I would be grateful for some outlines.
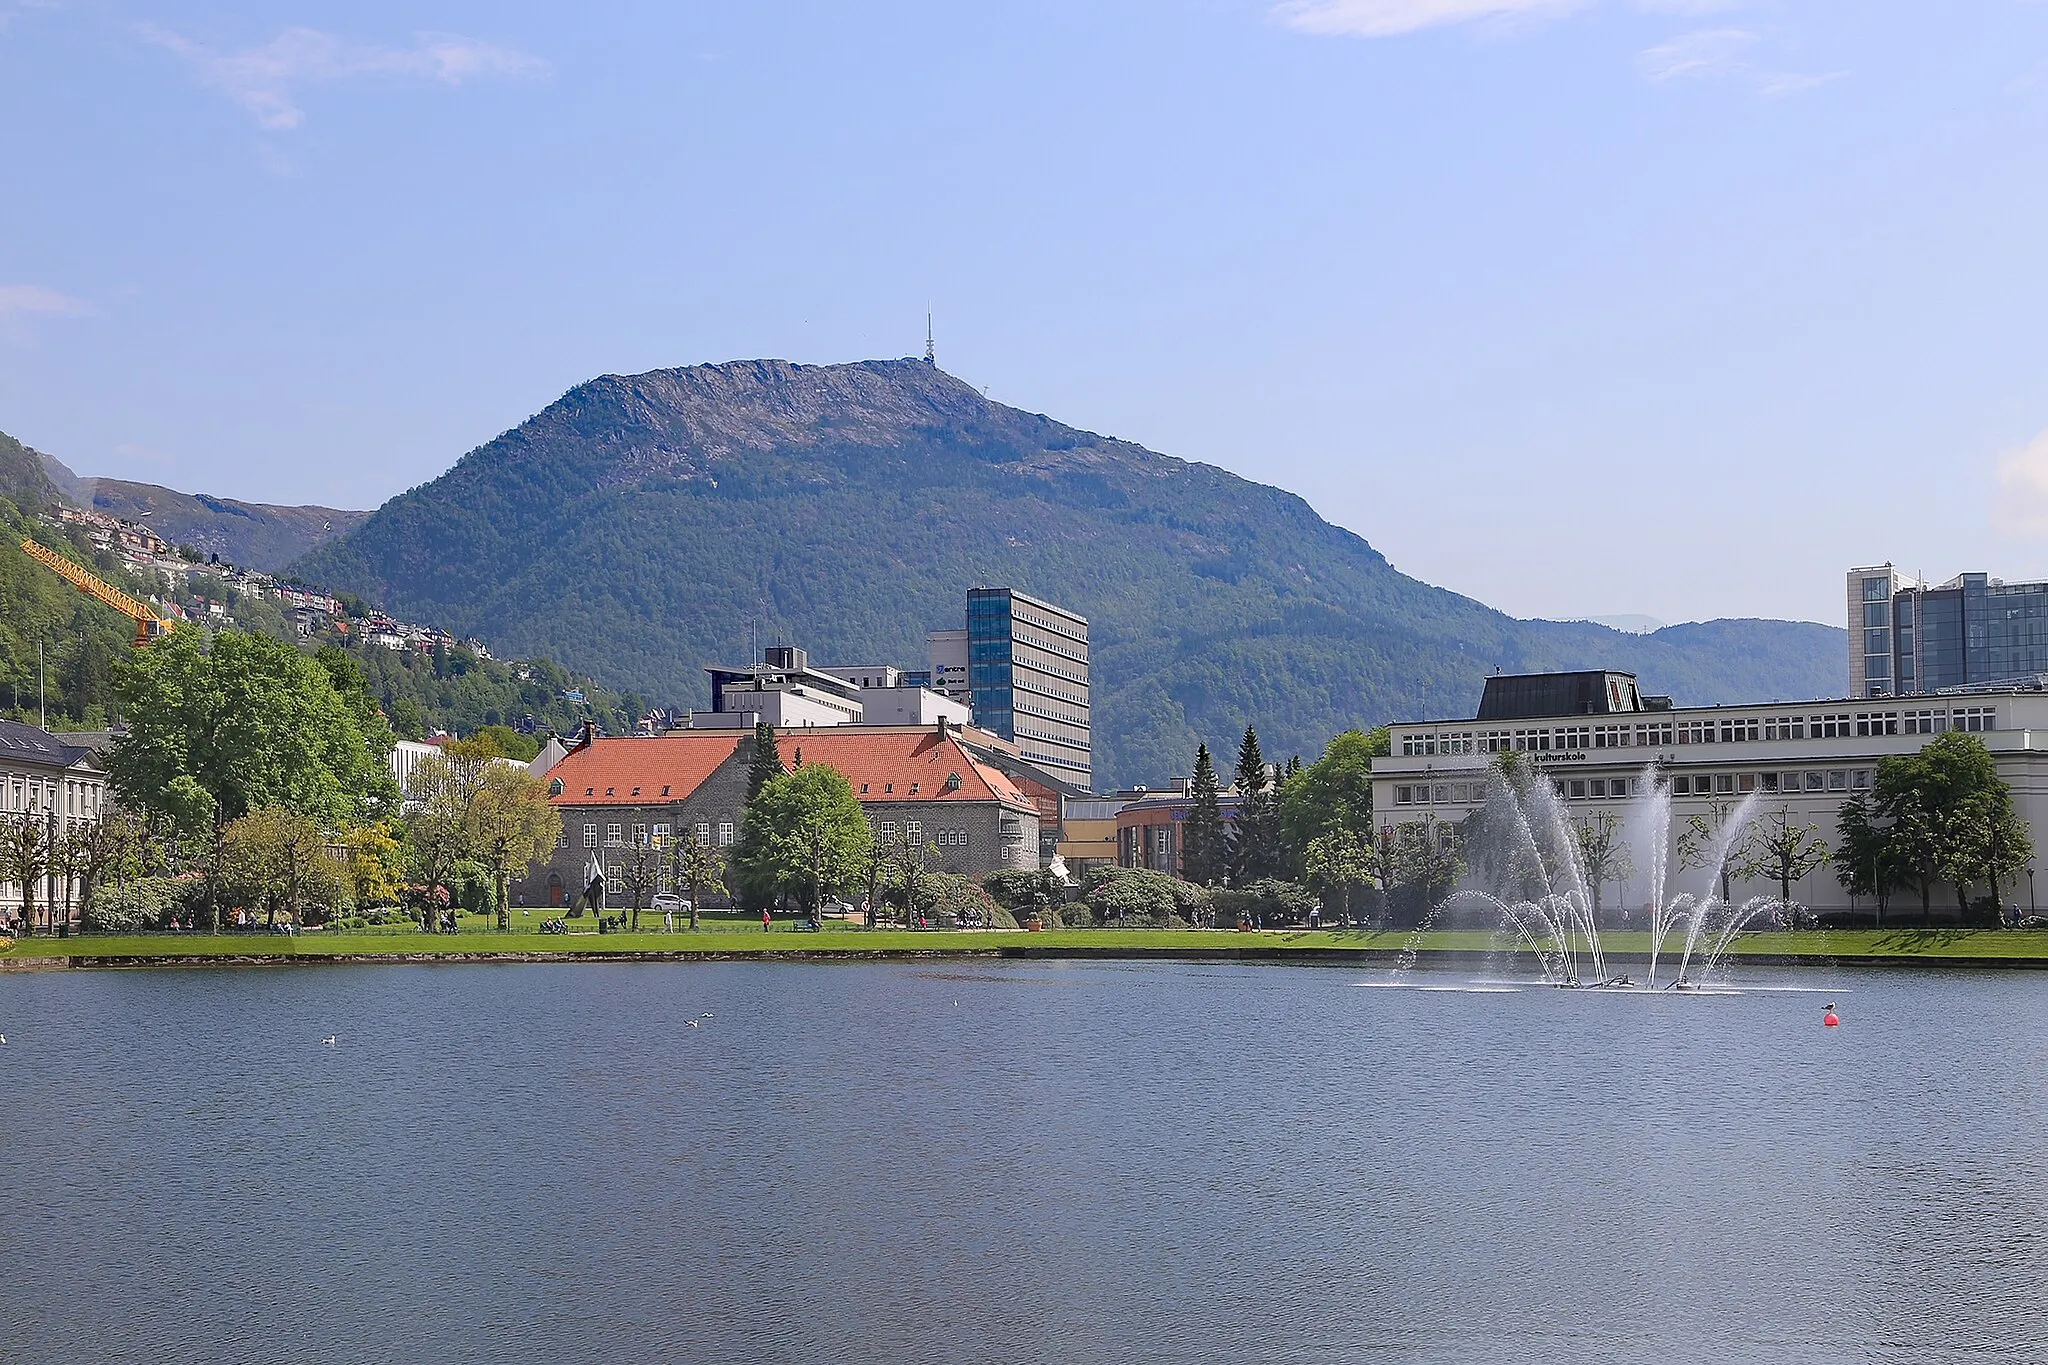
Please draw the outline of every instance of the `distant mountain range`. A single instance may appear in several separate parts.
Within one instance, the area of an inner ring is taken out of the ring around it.
[[[236,564],[275,573],[325,540],[357,528],[370,513],[313,506],[277,506],[182,492],[151,484],[78,476],[61,461],[0,432],[0,495],[32,510],[59,499],[151,527],[164,540],[193,547]]]
[[[926,631],[960,623],[967,586],[1006,584],[1083,612],[1091,619],[1098,787],[1185,773],[1198,739],[1228,750],[1251,722],[1272,754],[1314,754],[1336,730],[1398,718],[1471,716],[1486,674],[1570,667],[1620,667],[1685,703],[1840,696],[1846,686],[1846,640],[1841,628],[1781,621],[1720,621],[1627,634],[1588,622],[1521,621],[1396,572],[1363,538],[1328,523],[1293,494],[1002,405],[924,362],[899,360],[816,367],[773,361],[738,362],[594,379],[348,529],[351,514],[191,499],[199,534],[217,534],[238,515],[277,528],[271,547],[308,535],[312,516],[338,531],[295,563],[299,575],[523,655],[543,655],[664,702],[703,703],[705,662],[742,661],[749,634],[806,645],[817,661],[922,663]],[[183,496],[153,489],[154,521]]]

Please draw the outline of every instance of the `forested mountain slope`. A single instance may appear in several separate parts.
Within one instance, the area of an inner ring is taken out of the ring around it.
[[[487,640],[501,652],[544,655],[662,702],[703,702],[705,662],[743,662],[747,627],[809,647],[815,660],[922,662],[926,630],[960,624],[967,586],[1006,584],[1077,609],[1091,618],[1098,787],[1163,777],[1186,767],[1198,738],[1225,745],[1255,722],[1270,753],[1315,752],[1334,731],[1393,718],[1471,715],[1487,672],[1599,666],[1636,670],[1646,689],[1694,702],[1839,694],[1845,684],[1845,641],[1839,628],[1787,622],[1720,622],[1632,636],[1587,623],[1523,622],[1396,572],[1363,538],[1327,523],[1295,495],[988,401],[967,384],[915,360],[812,367],[773,361],[740,362],[594,379],[298,562],[303,576]]]

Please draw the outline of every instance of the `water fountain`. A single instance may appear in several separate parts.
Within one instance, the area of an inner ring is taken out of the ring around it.
[[[1430,917],[1476,907],[1488,912],[1538,961],[1546,983],[1559,987],[1617,989],[1637,986],[1630,977],[1610,971],[1601,944],[1596,885],[1589,878],[1575,824],[1549,779],[1510,763],[1496,765],[1489,775],[1487,801],[1468,853],[1475,877],[1490,883],[1490,889],[1464,889],[1446,898]],[[1670,863],[1671,790],[1653,765],[1646,769],[1621,819],[1620,833],[1635,873],[1647,882],[1650,959],[1645,989],[1691,989],[1714,972],[1743,928],[1787,908],[1778,898],[1758,896],[1737,904],[1713,893],[1728,861],[1740,844],[1758,800],[1752,793],[1728,811],[1718,826],[1708,829],[1689,870],[1704,878],[1698,890],[1674,890]],[[1676,975],[1660,985],[1659,970],[1676,937]]]

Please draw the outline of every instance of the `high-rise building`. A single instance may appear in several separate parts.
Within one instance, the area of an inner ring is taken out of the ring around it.
[[[1087,620],[1082,616],[1008,588],[974,588],[968,593],[966,630],[931,633],[932,687],[956,696],[956,671],[964,662],[966,693],[977,727],[1015,742],[1026,760],[1086,791],[1092,784],[1092,761]]]
[[[2048,672],[2048,583],[2007,583],[1980,573],[1966,573],[1936,587],[1899,573],[1891,564],[1849,570],[1847,585],[1851,693],[1858,697],[1905,695],[2033,682]]]

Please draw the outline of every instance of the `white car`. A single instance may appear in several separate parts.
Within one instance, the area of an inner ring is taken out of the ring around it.
[[[653,896],[652,909],[658,912],[689,913],[691,906],[689,901],[674,894],[663,893]]]

